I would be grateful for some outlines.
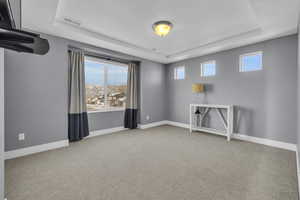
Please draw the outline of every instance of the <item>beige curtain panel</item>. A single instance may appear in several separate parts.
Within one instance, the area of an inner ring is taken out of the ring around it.
[[[128,73],[127,90],[126,107],[124,121],[124,127],[127,128],[133,129],[137,128],[138,122],[138,67],[139,67],[138,63],[130,63],[128,66]]]
[[[68,106],[69,104],[68,117],[68,132],[69,140],[73,142],[74,141],[78,141],[89,135],[88,120],[86,104],[85,85],[84,57],[84,51],[76,49],[71,49],[73,50],[69,50],[69,94],[69,98]]]

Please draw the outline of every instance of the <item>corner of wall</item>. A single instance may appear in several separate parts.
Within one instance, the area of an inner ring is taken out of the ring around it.
[[[169,68],[170,64],[164,64],[165,71],[164,82],[165,80],[165,120],[170,120],[169,115],[170,117],[170,103],[169,105],[170,100],[169,85],[169,80],[168,82],[169,76]]]
[[[164,85],[165,89],[164,87],[165,93],[164,91],[165,96],[164,105],[165,110],[164,111],[165,115],[164,113],[164,120],[168,120],[169,110],[169,106],[168,101],[169,103],[168,87],[168,64],[163,64],[164,70]]]

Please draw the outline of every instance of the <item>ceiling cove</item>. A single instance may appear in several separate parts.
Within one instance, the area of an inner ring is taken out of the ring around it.
[[[133,0],[129,1],[119,0],[46,0],[42,1],[36,0],[27,0],[22,5],[22,28],[62,37],[128,54],[162,63],[171,63],[186,59],[246,45],[274,38],[296,33],[299,10],[299,0],[279,0],[275,1],[269,0],[229,0],[225,1],[213,0],[191,0],[187,1],[175,0],[155,0],[149,1]],[[153,31],[152,27],[153,23],[162,20],[167,20],[173,23],[173,30],[165,37],[159,37]]]

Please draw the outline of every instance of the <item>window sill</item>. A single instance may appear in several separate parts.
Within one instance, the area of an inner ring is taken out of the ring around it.
[[[86,113],[90,114],[95,113],[99,113],[114,112],[118,112],[125,111],[125,108],[106,108],[108,109],[103,109],[95,111],[89,111]]]

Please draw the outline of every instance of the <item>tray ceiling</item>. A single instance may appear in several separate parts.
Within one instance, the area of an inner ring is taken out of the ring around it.
[[[244,45],[289,34],[296,33],[299,8],[299,0],[228,0],[224,1],[216,0],[154,0],[150,1],[142,0],[57,0],[25,0],[22,6],[23,28],[54,35],[114,50],[163,63],[169,63],[192,57],[198,56]],[[152,30],[152,24],[160,20],[169,20],[175,25],[170,34],[163,38],[156,36]]]

